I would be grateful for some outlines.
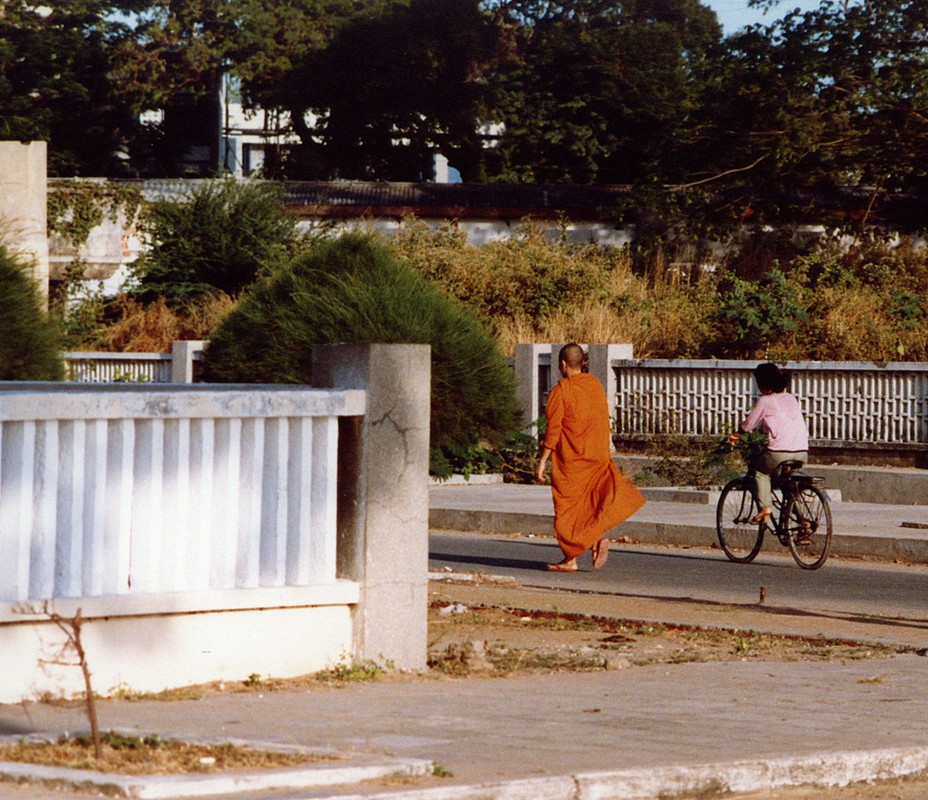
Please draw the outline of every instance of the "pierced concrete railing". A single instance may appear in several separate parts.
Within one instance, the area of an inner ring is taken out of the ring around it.
[[[121,353],[99,352],[67,352],[63,354],[66,381],[85,383],[191,383],[195,381],[196,365],[205,346],[204,341],[175,341],[172,346],[172,353]]]
[[[759,361],[713,360],[632,360],[631,345],[589,345],[590,371],[598,377],[615,403],[615,429],[618,437],[632,442],[666,434],[690,436],[717,434],[737,427],[752,406],[757,394],[752,371]],[[826,448],[870,448],[920,452],[928,446],[928,364],[903,362],[883,364],[860,362],[790,362],[784,365],[792,374],[791,390],[801,403],[814,445]],[[555,363],[560,344],[517,345],[515,362],[524,417],[529,422],[543,414],[545,397],[559,377]]]
[[[878,446],[916,449],[928,445],[928,363],[790,362],[784,366],[792,375],[791,391],[802,405],[813,444],[833,447]],[[757,394],[752,372],[758,361],[615,360],[611,363],[616,377],[616,428],[624,438],[645,438],[658,434],[720,434],[727,428],[736,428],[750,409]]]
[[[163,390],[120,389],[64,390],[59,385],[48,384],[25,391],[0,387],[0,598],[4,602],[163,592],[186,592],[322,584],[335,582],[337,417],[364,414],[365,393],[286,389],[281,387],[239,388],[216,387]]]

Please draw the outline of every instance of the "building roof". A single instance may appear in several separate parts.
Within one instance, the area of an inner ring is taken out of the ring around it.
[[[286,182],[285,187],[286,205],[317,216],[322,208],[331,216],[398,215],[410,214],[447,217],[478,216],[487,218],[534,216],[598,217],[603,210],[615,206],[617,202],[630,196],[632,190],[628,186],[599,185],[467,184],[359,182]]]

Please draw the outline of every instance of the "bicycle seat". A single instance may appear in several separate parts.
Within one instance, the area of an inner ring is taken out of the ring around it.
[[[804,466],[804,462],[799,460],[787,460],[776,465],[771,474],[771,483],[774,488],[782,488],[783,482],[799,470]]]
[[[776,465],[772,474],[777,475],[785,476],[795,471],[800,469],[804,466],[804,462],[800,460],[786,460]]]

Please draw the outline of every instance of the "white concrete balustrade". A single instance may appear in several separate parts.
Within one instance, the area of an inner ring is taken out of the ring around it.
[[[158,592],[185,592],[325,584],[335,582],[337,417],[364,414],[365,393],[280,389],[191,388],[155,391],[121,390],[65,391],[46,385],[32,391],[0,391],[0,600],[8,602]]]
[[[110,382],[131,383],[193,383],[195,379],[195,364],[200,360],[206,341],[174,341],[171,353],[65,352],[63,356],[66,380],[87,383],[106,383]]]
[[[590,371],[602,381],[614,406],[615,431],[620,438],[632,441],[665,434],[690,436],[715,435],[737,428],[758,396],[752,372],[759,361],[707,360],[632,359],[632,345],[589,345]],[[861,447],[921,451],[928,445],[928,363],[819,362],[789,362],[784,365],[792,376],[791,391],[801,403],[814,446],[837,448]],[[536,420],[542,413],[547,393],[560,377],[555,366],[560,344],[517,345],[515,363],[520,385],[520,396],[525,420]]]
[[[792,377],[790,390],[801,404],[814,445],[844,447],[865,446],[924,447],[928,442],[928,364],[903,362],[884,364],[861,362],[789,362],[784,365]],[[664,360],[614,360],[611,365],[616,375],[616,428],[623,436],[644,438],[657,434],[719,434],[728,429],[736,429],[752,406],[757,394],[752,372],[758,361]]]
[[[420,344],[314,347],[313,362],[318,387],[189,385],[0,383],[0,676],[0,702],[15,702],[46,694],[68,696],[83,691],[80,670],[60,664],[62,633],[47,615],[81,616],[83,642],[97,692],[152,691],[212,681],[243,681],[251,675],[285,677],[314,672],[347,660],[372,659],[412,670],[425,667],[427,638],[428,466],[430,351]]]

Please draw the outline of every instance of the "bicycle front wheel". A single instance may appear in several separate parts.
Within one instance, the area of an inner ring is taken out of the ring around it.
[[[799,491],[789,499],[784,514],[788,547],[794,559],[800,567],[811,570],[818,569],[827,561],[833,533],[832,516],[827,498],[819,488],[811,487]]]
[[[749,563],[756,557],[762,547],[765,524],[751,523],[751,519],[758,513],[759,509],[749,478],[737,478],[732,480],[723,488],[718,502],[716,519],[718,540],[722,549],[731,561],[739,563]]]

